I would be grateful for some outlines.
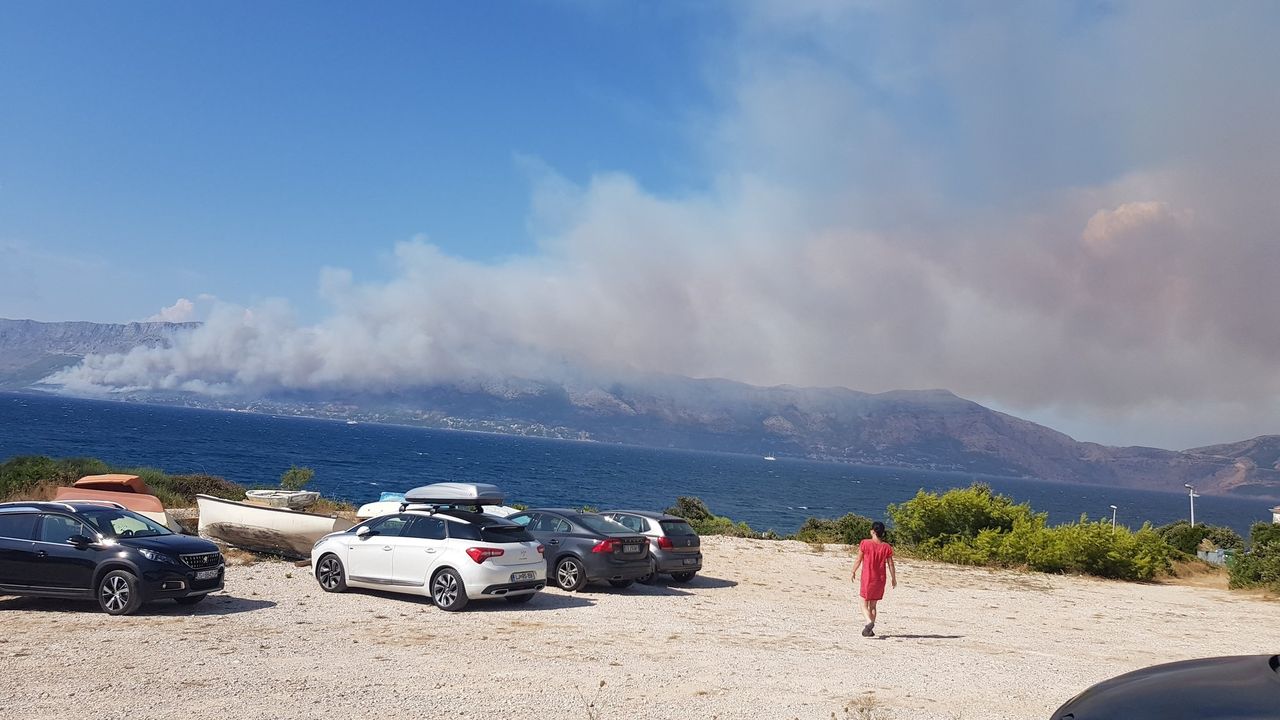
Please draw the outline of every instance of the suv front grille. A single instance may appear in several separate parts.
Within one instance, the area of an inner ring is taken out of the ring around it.
[[[220,552],[213,552],[211,553],[193,554],[179,555],[182,562],[192,568],[198,570],[212,568],[216,567],[222,564],[222,558]]]

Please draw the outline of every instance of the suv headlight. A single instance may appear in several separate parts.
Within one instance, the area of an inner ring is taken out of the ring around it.
[[[146,548],[139,548],[140,553],[146,558],[151,561],[172,564],[178,564],[174,558],[168,555]]]

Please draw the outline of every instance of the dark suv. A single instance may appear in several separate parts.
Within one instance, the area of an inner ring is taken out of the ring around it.
[[[171,598],[182,604],[193,604],[223,587],[223,559],[216,545],[203,539],[178,534],[118,504],[104,501],[70,501],[66,502],[22,502],[0,503],[0,594],[95,599],[106,613],[119,616],[133,613],[147,600]]]

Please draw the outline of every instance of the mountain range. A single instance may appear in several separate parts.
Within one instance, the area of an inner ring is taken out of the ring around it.
[[[1240,442],[1178,451],[1143,447],[1114,447],[1078,441],[1053,429],[981,406],[945,390],[902,390],[873,394],[843,388],[757,387],[727,380],[651,375],[615,381],[563,383],[522,379],[475,380],[373,393],[338,389],[276,392],[250,397],[213,397],[192,393],[136,391],[112,395],[123,400],[436,427],[776,456],[789,456],[864,464],[1037,478],[1052,481],[1180,491],[1187,482],[1203,493],[1280,498],[1280,436],[1264,436]],[[52,323],[0,319],[0,389],[18,390],[41,386],[39,380],[91,353],[121,352],[138,345],[164,345],[196,324],[155,323],[101,324],[82,322]]]

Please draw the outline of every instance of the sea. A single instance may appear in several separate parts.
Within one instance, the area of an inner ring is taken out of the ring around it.
[[[376,500],[382,491],[400,492],[425,484],[444,481],[493,483],[503,489],[510,503],[540,506],[663,510],[681,496],[697,496],[716,514],[747,522],[753,529],[792,533],[809,517],[834,518],[850,512],[885,519],[888,504],[908,501],[920,490],[940,492],[982,481],[998,492],[1049,514],[1050,523],[1073,521],[1082,516],[1110,521],[1114,504],[1117,524],[1135,528],[1147,521],[1157,525],[1189,517],[1188,494],[1049,482],[1015,478],[854,465],[794,458],[693,451],[365,423],[82,399],[46,394],[0,393],[0,461],[21,455],[98,458],[116,467],[155,467],[171,474],[208,473],[249,486],[274,486],[292,465],[312,468],[316,474],[308,488],[357,504]],[[1251,524],[1272,519],[1267,500],[1204,495],[1195,499],[1196,521],[1229,526],[1246,537]]]

